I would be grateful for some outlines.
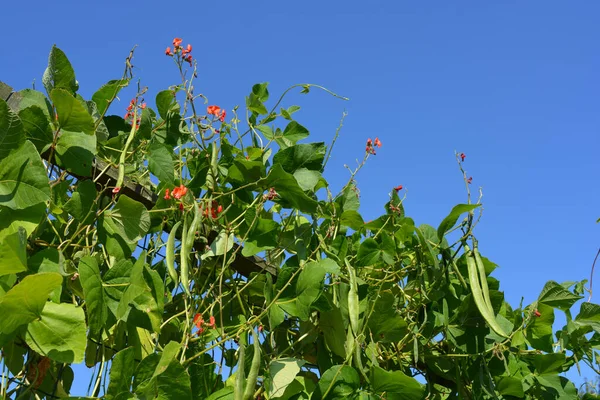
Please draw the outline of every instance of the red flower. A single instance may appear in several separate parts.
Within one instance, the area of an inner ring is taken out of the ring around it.
[[[398,186],[393,189],[397,192],[403,189],[403,186],[401,185]]]
[[[220,122],[224,122],[225,116],[226,116],[226,112],[225,110],[221,110],[221,113],[219,117]]]
[[[534,312],[534,315],[537,317],[541,317],[541,313],[536,309]]]
[[[184,210],[184,205],[182,201],[180,204],[179,202],[179,210],[182,211]]]
[[[192,47],[191,44],[188,44],[186,50],[185,48],[182,52],[182,54],[185,54],[183,55],[190,53],[192,51]]]
[[[209,323],[207,325],[212,328],[214,329],[215,327],[215,317],[211,315],[209,318]]]
[[[164,198],[165,200],[169,200],[171,199],[170,195],[170,191],[167,187],[167,189],[165,189],[165,193]]]
[[[169,56],[173,56],[172,55],[170,47],[167,47],[165,51],[165,55]]]
[[[213,115],[217,116],[220,111],[221,110],[219,106],[213,105],[207,107],[207,112],[209,115]]]
[[[380,148],[382,145],[381,141],[376,137],[374,142],[374,146]]]
[[[467,156],[463,153],[460,154],[461,161],[464,161],[466,157]]]
[[[146,103],[142,103],[141,105],[141,109],[145,109],[146,107]]]
[[[200,329],[204,323],[204,321],[201,314],[198,313],[194,315],[193,321],[194,325],[198,328]]]
[[[472,179],[474,178],[470,177],[467,179],[467,183],[470,184],[472,183]]]
[[[191,54],[187,56],[187,58],[184,57],[184,58],[190,65],[191,68],[192,64],[192,58]]]
[[[263,325],[259,325],[258,330],[259,333],[263,331]]]
[[[223,209],[224,208],[215,201],[213,201],[211,206],[210,207],[210,214],[213,220],[218,218],[218,214],[222,212]],[[208,218],[209,212],[209,208],[208,208],[203,211],[204,216]]]
[[[121,188],[119,187],[115,187],[112,191],[113,194],[115,194],[119,193]]]
[[[181,43],[182,43],[182,39],[180,38],[174,38],[173,40],[173,44],[175,48],[180,47]]]
[[[180,186],[173,189],[172,192],[173,197],[174,197],[179,200],[182,197],[186,194],[188,189],[182,184]]]
[[[372,140],[369,138],[367,141],[367,146],[370,147],[372,146]]]

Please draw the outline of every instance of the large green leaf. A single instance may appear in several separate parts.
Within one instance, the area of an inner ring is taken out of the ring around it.
[[[22,272],[27,270],[27,256],[26,252],[27,244],[27,235],[24,228],[20,227],[18,231],[11,234],[0,240],[0,276],[9,274]]]
[[[297,142],[309,136],[309,132],[306,128],[295,121],[291,121],[285,128],[281,136],[276,136],[276,142],[283,148],[294,145]]]
[[[44,308],[39,319],[32,322],[28,325],[27,332],[25,338],[28,345],[37,352],[50,358],[57,362],[64,363],[79,363],[83,361],[86,344],[86,331],[85,316],[82,308],[73,304],[65,303],[57,304],[49,301]]]
[[[63,131],[58,139],[56,146],[56,157],[59,164],[70,172],[83,176],[91,176],[93,162],[96,151],[96,135],[89,135],[79,132]]]
[[[0,160],[7,156],[11,151],[20,147],[26,139],[23,131],[23,125],[19,117],[11,110],[6,102],[2,99],[0,99]]]
[[[512,396],[520,398],[524,398],[524,392],[522,380],[518,378],[509,376],[503,376],[496,382],[496,389],[500,394],[508,396]]]
[[[373,366],[371,370],[371,384],[375,393],[380,394],[384,393],[387,400],[422,400],[425,392],[425,387],[415,379],[406,375],[400,371],[387,371],[377,366]]]
[[[536,349],[548,352],[552,352],[553,337],[552,326],[554,322],[554,309],[550,306],[543,304],[539,304],[538,307],[539,317],[534,317],[534,319],[526,329],[526,337],[530,344]]]
[[[37,105],[33,105],[21,110],[19,113],[19,117],[22,122],[26,138],[34,144],[38,152],[42,153],[49,148],[53,141],[53,131],[47,116],[41,108]]]
[[[159,143],[153,143],[148,149],[148,169],[153,174],[163,183],[169,186],[174,186],[174,176],[173,153],[172,148]]]
[[[50,97],[55,107],[58,118],[58,122],[61,129],[72,132],[82,132],[93,136],[95,124],[92,117],[84,105],[76,98],[66,90],[57,88],[52,90],[50,93]]]
[[[128,242],[135,242],[141,239],[147,233],[150,226],[150,216],[143,204],[124,195],[121,195],[118,200],[114,208],[105,212],[104,218],[104,222],[111,228],[112,232],[119,235]]]
[[[453,207],[451,211],[442,221],[439,226],[437,230],[438,238],[441,240],[444,235],[455,225],[459,217],[464,213],[471,211],[480,206],[480,204],[460,204]]]
[[[45,169],[40,157],[34,146],[31,142],[25,142],[19,149],[13,152],[0,161],[0,206],[4,206],[16,210],[27,208],[47,201],[49,200],[51,191]]]
[[[538,299],[538,302],[563,310],[567,310],[571,308],[575,302],[584,297],[580,296],[574,294],[558,283],[553,281],[548,281],[544,287]]]
[[[581,303],[580,311],[575,320],[576,323],[581,326],[589,326],[597,332],[600,333],[600,305],[587,302]]]
[[[16,232],[21,228],[25,228],[27,238],[39,224],[46,214],[46,205],[42,203],[26,208],[17,210],[13,210],[9,208],[0,206],[0,240]]]
[[[352,398],[352,396],[360,387],[360,379],[357,371],[349,366],[343,365],[337,365],[332,367],[323,373],[316,389],[311,398],[315,400],[330,399]]]
[[[129,79],[123,79],[119,80],[112,80],[108,82],[101,87],[93,94],[92,99],[96,105],[99,114],[104,115],[108,108],[111,101],[114,100],[122,88],[126,87],[129,83]]]
[[[172,360],[164,370],[163,361],[164,352],[162,357],[157,354],[153,354],[145,358],[140,364],[136,372],[134,382],[134,390],[138,397],[156,399],[167,400],[192,399],[190,376],[178,360]],[[163,371],[157,374],[159,366]]]
[[[38,273],[38,274],[26,276],[23,280],[11,289],[0,299],[0,333],[10,333],[20,326],[30,322],[41,317],[42,311],[51,292],[61,285],[63,279],[61,275],[57,273]]]
[[[246,184],[257,181],[265,176],[265,166],[262,161],[254,160],[247,160],[243,158],[235,158],[228,171],[228,180],[238,184]]]
[[[386,343],[391,343],[400,341],[406,335],[408,326],[406,322],[396,311],[395,303],[396,299],[394,295],[388,292],[383,292],[379,297],[375,299],[375,304],[372,306],[374,311],[370,311],[371,305],[369,305],[370,316],[367,325],[371,331],[373,338],[379,342]]]
[[[176,101],[175,92],[171,90],[165,90],[160,92],[156,96],[156,104],[158,112],[160,116],[163,120],[167,120],[169,112],[179,113],[179,106]]]
[[[78,270],[86,304],[86,310],[89,330],[92,337],[97,337],[101,334],[107,319],[108,313],[102,279],[100,273],[97,262],[95,257],[89,256],[85,256],[79,261]]]
[[[301,168],[305,168],[309,170],[321,171],[323,162],[326,152],[326,147],[324,143],[320,142],[321,143],[300,144],[288,147],[277,152],[273,158],[273,164],[280,164],[285,171],[292,174],[297,170]]]
[[[311,306],[321,294],[324,283],[324,278],[329,266],[329,260],[321,260],[318,262],[310,262],[305,264],[299,276],[295,286],[295,302],[290,304],[287,300],[283,300],[279,305],[291,314],[297,316],[302,320],[307,320],[310,315]]]
[[[44,73],[42,80],[44,86],[49,94],[55,88],[61,88],[66,89],[73,93],[79,88],[76,80],[74,71],[69,61],[64,52],[54,45],[49,55],[47,68]]]
[[[271,379],[269,387],[269,398],[278,398],[283,396],[287,387],[292,383],[299,372],[305,361],[292,358],[283,358],[281,359],[273,360],[269,365],[269,375]]]
[[[277,245],[280,225],[275,221],[267,219],[258,218],[254,226],[248,235],[242,251],[242,255],[247,256],[254,255],[265,250],[272,249]]]
[[[289,203],[295,208],[303,212],[312,213],[316,211],[317,203],[315,200],[307,196],[299,185],[294,176],[284,171],[281,165],[277,164],[272,167],[266,179],[266,188],[274,187],[280,197]]]
[[[116,396],[121,393],[129,393],[131,388],[132,378],[134,374],[136,366],[135,357],[135,352],[133,347],[128,347],[118,352],[113,359],[111,363],[109,385],[106,394],[109,396]]]
[[[64,204],[63,208],[76,219],[85,224],[90,224],[95,216],[95,201],[97,194],[95,184],[90,180],[86,180],[82,181],[79,181],[77,185],[77,190],[73,192],[71,198]]]
[[[346,358],[346,351],[343,340],[340,339],[345,336],[346,331],[341,310],[337,307],[333,307],[330,311],[325,311],[320,313],[319,323],[319,327],[323,334],[326,344],[333,353],[343,358]]]

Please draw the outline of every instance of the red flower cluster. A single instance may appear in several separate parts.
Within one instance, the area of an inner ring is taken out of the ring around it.
[[[464,161],[466,157],[467,156],[463,153],[460,154],[461,161],[465,162]]]
[[[226,115],[226,111],[222,109],[218,106],[213,105],[207,107],[207,112],[209,115],[213,115],[218,118],[223,123]]]
[[[127,108],[127,112],[125,115],[124,119],[127,120],[132,117],[134,116],[134,109],[137,105],[137,98],[133,98],[130,102]],[[138,119],[136,123],[137,126],[139,126],[141,121],[141,116],[138,115]],[[146,108],[146,103],[142,103],[139,107],[142,110]]]
[[[376,137],[374,141],[374,142],[369,138],[367,141],[366,148],[366,152],[370,154],[376,155],[375,147],[380,148],[382,145],[381,141]]]
[[[185,49],[181,46],[182,42],[182,38],[173,38],[173,44],[174,48],[172,53],[170,46],[165,49],[165,55],[172,56],[180,53],[183,60],[188,62],[192,67],[192,61],[193,59],[191,53],[192,49],[192,45],[189,43]]]
[[[270,200],[274,200],[278,195],[274,188],[270,188],[268,192],[268,193],[263,195],[263,200],[265,201]]]
[[[172,193],[173,197],[179,200],[182,197],[187,193],[188,189],[182,184],[179,185],[181,186],[173,188]]]
[[[204,216],[207,217],[209,216],[209,211],[212,218],[213,219],[217,219],[219,214],[223,211],[223,207],[220,205],[215,201],[213,201],[211,206],[203,211]]]
[[[203,319],[203,318],[201,314],[198,313],[194,315],[193,321],[194,325],[198,328],[198,333],[197,331],[198,336],[204,332],[204,326],[214,329],[216,328],[215,322],[215,318],[214,316],[210,316],[209,318],[209,322],[207,324]]]

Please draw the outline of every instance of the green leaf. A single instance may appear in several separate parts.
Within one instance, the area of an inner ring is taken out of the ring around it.
[[[167,120],[169,112],[179,113],[179,106],[176,101],[175,94],[172,90],[165,90],[158,93],[156,97],[156,104],[158,112],[160,116],[163,120]]]
[[[236,158],[233,162],[228,171],[228,180],[238,184],[245,184],[259,180],[265,176],[265,165],[261,161]]]
[[[306,169],[307,168],[300,168],[293,173],[293,175],[301,189],[304,191],[314,191],[316,186],[319,182],[322,176],[320,172]]]
[[[258,218],[251,231],[248,235],[242,251],[243,256],[248,257],[256,254],[262,251],[275,248],[278,242],[279,230],[280,226],[277,222],[269,219]]]
[[[572,293],[564,287],[556,282],[552,281],[548,281],[544,287],[538,299],[538,302],[566,311],[572,307],[574,303],[583,298],[583,296],[579,296]]]
[[[165,145],[159,143],[155,143],[148,147],[148,168],[152,174],[153,174],[163,183],[169,186],[174,186],[174,175],[173,154],[172,149]]]
[[[420,400],[423,398],[426,388],[415,379],[406,375],[400,371],[387,371],[377,366],[373,366],[371,370],[371,384],[375,393],[380,394],[385,393],[386,399],[391,400]]]
[[[579,315],[576,316],[575,321],[578,325],[583,326],[589,326],[597,332],[600,333],[600,305],[587,302],[581,304]]]
[[[536,374],[558,373],[563,372],[564,366],[567,360],[565,353],[551,353],[549,354],[537,354],[533,356],[533,363],[536,369]]]
[[[74,71],[65,53],[54,45],[51,50],[48,60],[48,65],[43,75],[42,82],[48,93],[50,93],[55,88],[61,88],[66,89],[73,93],[77,91],[78,87]]]
[[[161,374],[154,376],[157,367],[162,357],[159,358],[158,354],[153,354],[143,359],[136,372],[134,383],[134,389],[137,397],[170,400],[191,399],[192,397],[190,378],[189,374],[177,360],[171,361],[167,368]]]
[[[111,101],[114,100],[122,88],[127,87],[129,83],[129,79],[123,79],[119,80],[112,80],[103,85],[100,89],[93,94],[92,99],[96,105],[100,115],[104,115],[108,108]]]
[[[62,284],[62,276],[57,273],[38,273],[38,274],[26,276],[23,280],[7,292],[0,301],[0,333],[10,333],[20,326],[28,323],[42,316],[42,311],[51,292],[57,288]]]
[[[294,145],[297,142],[309,136],[309,132],[306,128],[295,121],[291,121],[286,127],[281,135],[276,137],[276,142],[283,148]]]
[[[277,152],[273,158],[273,164],[281,164],[282,168],[287,172],[292,173],[301,168],[318,171],[322,169],[323,162],[326,152],[326,147],[324,143],[320,142],[321,143],[300,144],[288,147]]]
[[[330,311],[325,311],[320,313],[319,326],[323,334],[326,343],[329,349],[335,354],[343,358],[346,358],[346,351],[343,340],[339,340],[345,336],[346,330],[344,326],[343,318],[341,310],[337,307],[333,307]]]
[[[361,215],[357,211],[353,210],[347,210],[341,213],[340,220],[340,225],[350,227],[351,229],[358,230],[362,228],[364,224],[364,221]]]
[[[86,304],[86,310],[89,330],[92,336],[97,338],[101,334],[107,319],[108,313],[102,279],[100,273],[97,263],[96,258],[91,256],[85,256],[79,262],[78,272],[83,291]]]
[[[552,307],[544,304],[538,304],[538,310],[542,316],[538,317],[535,317],[530,325],[526,329],[526,337],[529,342],[535,349],[553,353],[552,344],[554,343],[553,338],[552,326],[554,322],[554,311]]]
[[[461,204],[454,206],[450,213],[443,220],[440,224],[437,230],[438,238],[441,240],[448,231],[453,228],[456,223],[458,219],[462,214],[473,210],[479,207],[481,204]]]
[[[19,117],[9,108],[7,103],[2,99],[0,99],[0,160],[7,156],[11,151],[20,147],[25,142],[25,136],[23,130],[23,125]]]
[[[246,105],[249,110],[260,115],[269,113],[263,103],[268,100],[269,94],[267,88],[268,82],[263,83],[254,85],[250,94],[246,99]]]
[[[26,138],[34,144],[38,152],[42,153],[47,150],[53,141],[53,131],[47,116],[41,108],[35,105],[22,109],[19,113],[19,118],[21,119],[25,133]]]
[[[320,296],[323,289],[325,275],[327,271],[325,268],[329,266],[329,262],[324,259],[317,262],[310,262],[305,264],[300,274],[296,283],[296,304],[299,315],[297,316],[302,320],[306,320],[309,318],[311,306],[316,299]]]
[[[283,396],[287,387],[290,385],[300,371],[301,367],[305,364],[305,361],[292,358],[284,358],[272,361],[269,365],[269,374],[271,378],[271,383],[269,387],[269,398],[278,398]]]
[[[219,232],[219,233],[216,239],[212,242],[210,246],[210,250],[203,254],[201,257],[202,260],[209,257],[217,256],[225,254],[233,247],[234,243],[234,237],[233,233],[229,234],[224,230]]]
[[[50,97],[56,109],[59,125],[62,130],[73,132],[82,132],[89,135],[94,135],[94,129],[95,125],[92,117],[81,102],[67,91],[63,89],[53,89],[50,93]]]
[[[36,106],[40,108],[44,113],[48,117],[52,116],[54,120],[54,112],[52,106],[50,102],[47,98],[42,92],[31,89],[25,89],[13,94],[10,99],[11,106],[13,102],[17,103],[15,107],[11,107],[14,109],[19,111],[27,108],[32,106]]]
[[[106,394],[109,396],[116,396],[120,393],[129,393],[131,388],[132,378],[135,371],[136,364],[135,357],[135,352],[133,347],[128,347],[118,352],[113,359],[111,363],[109,385]]]
[[[311,398],[315,400],[327,399],[350,398],[360,387],[360,379],[357,371],[349,366],[336,365],[325,371],[319,381],[316,389]]]
[[[27,208],[16,210],[12,210],[6,207],[0,206],[0,240],[18,231],[21,227],[25,229],[27,238],[39,224],[46,215],[46,205],[42,203]]]
[[[73,304],[64,303],[58,304],[49,301],[45,306],[39,319],[32,322],[28,325],[27,332],[25,338],[27,344],[35,351],[50,358],[56,362],[65,363],[79,363],[83,361],[86,344],[86,333],[85,316],[82,308],[78,307]]]
[[[207,399],[208,400],[234,400],[234,391],[233,387],[226,387],[210,395]]]
[[[0,276],[27,271],[27,255],[26,251],[27,247],[27,235],[24,228],[20,227],[18,231],[11,234],[0,240]]]
[[[277,164],[272,167],[266,179],[266,188],[274,187],[280,197],[291,204],[295,208],[302,212],[313,213],[316,211],[317,203],[314,199],[308,197],[300,187],[294,176],[284,171],[281,165]]]
[[[518,378],[509,376],[503,376],[498,379],[496,385],[496,389],[501,395],[508,396],[514,396],[520,398],[524,398],[524,392],[522,380]]]
[[[408,328],[406,321],[396,312],[395,300],[395,296],[388,292],[384,292],[376,299],[367,324],[375,341],[383,343],[391,343],[400,341],[406,335]],[[371,305],[368,306],[370,311]]]
[[[124,195],[121,195],[118,200],[114,208],[105,212],[105,222],[109,224],[114,231],[116,233],[129,242],[136,242],[142,238],[148,231],[150,227],[150,216],[143,204]]]
[[[73,193],[71,197],[63,207],[63,209],[73,216],[77,220],[85,224],[88,224],[92,222],[95,215],[95,201],[97,194],[95,184],[90,180],[86,180],[82,181],[79,181],[77,185],[77,190]]]
[[[18,150],[13,152],[0,161],[0,205],[15,210],[24,209],[48,201],[51,193],[48,178],[42,161],[34,146],[31,142],[25,142]]]
[[[393,264],[393,256],[395,253],[395,246],[393,240],[386,234],[382,233],[381,237],[382,239],[381,244],[376,242],[373,238],[366,238],[360,245],[357,256],[356,266],[367,266],[376,264],[381,258],[387,263],[391,265]]]
[[[56,146],[56,155],[59,165],[63,167],[69,171],[82,176],[91,176],[93,161],[96,151],[96,142],[97,140],[95,135],[90,136],[79,132],[63,131],[58,140]]]

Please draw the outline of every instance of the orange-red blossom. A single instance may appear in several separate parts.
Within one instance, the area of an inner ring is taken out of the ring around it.
[[[213,115],[218,118],[223,123],[226,115],[226,111],[215,105],[213,105],[207,107],[207,112],[209,115]]]
[[[198,328],[198,334],[202,334],[204,331],[204,327],[206,326],[210,328],[215,329],[216,328],[215,317],[211,315],[209,318],[209,322],[207,324],[203,319],[203,318],[201,314],[198,313],[194,315],[193,321],[194,325]]]

